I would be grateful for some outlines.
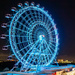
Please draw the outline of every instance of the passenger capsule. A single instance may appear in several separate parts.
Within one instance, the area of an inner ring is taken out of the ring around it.
[[[40,7],[40,4],[35,5],[38,7]]]
[[[24,4],[27,6],[29,6],[29,2],[27,0]]]
[[[12,11],[16,11],[17,10],[16,7],[12,7],[11,10]]]
[[[54,29],[58,29],[56,27],[56,23],[54,26]]]
[[[12,56],[8,56],[7,60],[12,60]]]
[[[6,39],[6,34],[2,34],[0,38],[2,39]]]
[[[1,27],[4,28],[8,27],[7,26],[7,23],[2,23]]]
[[[22,7],[23,5],[24,4],[20,3],[19,2],[18,7]]]
[[[6,45],[7,46],[3,46],[2,50],[8,50],[8,46]]]
[[[11,18],[11,14],[7,14],[6,13],[5,18]]]
[[[48,9],[46,12],[48,13]]]
[[[35,3],[33,2],[32,1],[31,6],[34,6]]]
[[[44,9],[44,7],[41,8]]]

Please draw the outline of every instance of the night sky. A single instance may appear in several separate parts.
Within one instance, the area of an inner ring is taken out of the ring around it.
[[[47,10],[50,12],[48,13],[52,15],[52,17],[57,25],[59,36],[59,43],[60,43],[59,47],[58,56],[56,57],[70,60],[75,60],[74,57],[75,59],[75,0],[33,0],[35,3],[36,4],[38,4],[39,3],[42,8],[44,6],[46,11]],[[10,11],[11,7],[15,6],[16,8],[17,6],[17,4],[21,2],[22,3],[26,2],[24,1],[26,0],[0,0],[0,25],[4,22],[6,22],[6,20],[4,16],[6,15],[4,14],[11,13]],[[2,46],[7,44],[5,41],[7,40],[1,40],[0,38],[0,54],[1,56],[10,55],[10,51],[9,50],[7,51],[2,51]],[[6,30],[0,27],[0,36],[1,34],[6,32]],[[32,0],[28,0],[30,2],[32,2]]]

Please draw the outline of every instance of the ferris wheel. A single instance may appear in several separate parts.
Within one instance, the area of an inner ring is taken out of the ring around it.
[[[14,14],[10,15],[12,14],[6,14],[5,17],[9,19],[10,19],[12,20],[8,23],[3,23],[2,26],[4,28],[9,27],[9,35],[4,34],[3,33],[1,38],[4,39],[8,36],[9,38],[10,45],[14,55],[15,55],[18,60],[19,60],[17,64],[20,62],[21,62],[22,66],[21,68],[23,69],[26,65],[30,68],[36,68],[36,66],[47,66],[51,64],[55,59],[58,49],[58,34],[57,30],[56,25],[54,22],[54,21],[51,16],[51,15],[48,14],[48,11],[45,11],[43,6],[41,9],[40,4],[36,5],[35,5],[33,1],[29,6],[29,2],[28,4],[27,0],[24,4],[24,5],[21,3],[18,4],[18,10],[16,7],[12,7],[11,10]],[[7,49],[8,46],[4,46],[3,49]]]

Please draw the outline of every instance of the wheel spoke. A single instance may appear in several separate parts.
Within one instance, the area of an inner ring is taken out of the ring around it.
[[[19,23],[20,27],[21,25],[29,30],[31,29],[26,26],[26,25],[19,21],[15,21],[18,23]]]
[[[23,55],[23,57],[21,59],[22,60],[24,57],[26,57],[26,56],[32,50],[32,52],[35,50],[33,48],[35,47],[35,45],[38,43],[39,40],[37,40],[35,44],[33,44],[33,46],[27,52],[26,54]],[[30,57],[30,54],[28,58]],[[33,50],[32,49],[33,49]]]
[[[16,43],[17,45],[22,43],[29,42],[27,41],[24,41]]]
[[[17,51],[17,53],[25,49],[34,43],[30,43],[32,44],[29,44],[23,48],[21,50]]]
[[[15,37],[28,37],[30,36],[20,35],[6,35],[6,37],[10,36]]]
[[[41,60],[40,62],[41,54],[42,49],[41,48],[43,43],[43,39],[40,45],[40,49],[38,61],[38,65],[40,65],[40,64]]]
[[[44,41],[46,44],[51,53],[52,56],[53,54],[49,46],[45,40]]]
[[[23,30],[22,29],[13,27],[15,29],[22,32],[29,33],[30,33],[30,32]]]

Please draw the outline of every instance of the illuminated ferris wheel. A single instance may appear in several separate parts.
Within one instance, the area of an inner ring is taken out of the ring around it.
[[[19,61],[18,60],[17,65],[20,61],[22,65],[21,68],[21,69],[25,68],[27,66],[29,68],[36,68],[36,66],[47,66],[51,64],[55,59],[58,49],[58,34],[57,30],[56,25],[54,22],[54,20],[50,17],[52,16],[48,14],[48,11],[45,11],[43,6],[43,8],[41,8],[39,4],[35,6],[34,2],[33,2],[29,5],[30,4],[26,1],[24,4],[24,5],[21,3],[18,4],[18,9],[19,7],[18,11],[16,7],[12,7],[11,10],[11,11],[15,13],[11,15],[12,14],[6,14],[5,17],[9,19],[10,19],[12,20],[8,23],[3,23],[2,26],[4,28],[9,27],[9,35],[3,34],[2,34],[1,38],[4,39],[7,37],[9,37],[9,40],[11,48],[13,52],[13,53]],[[8,44],[7,46],[3,46],[3,49],[7,49],[8,48]]]

